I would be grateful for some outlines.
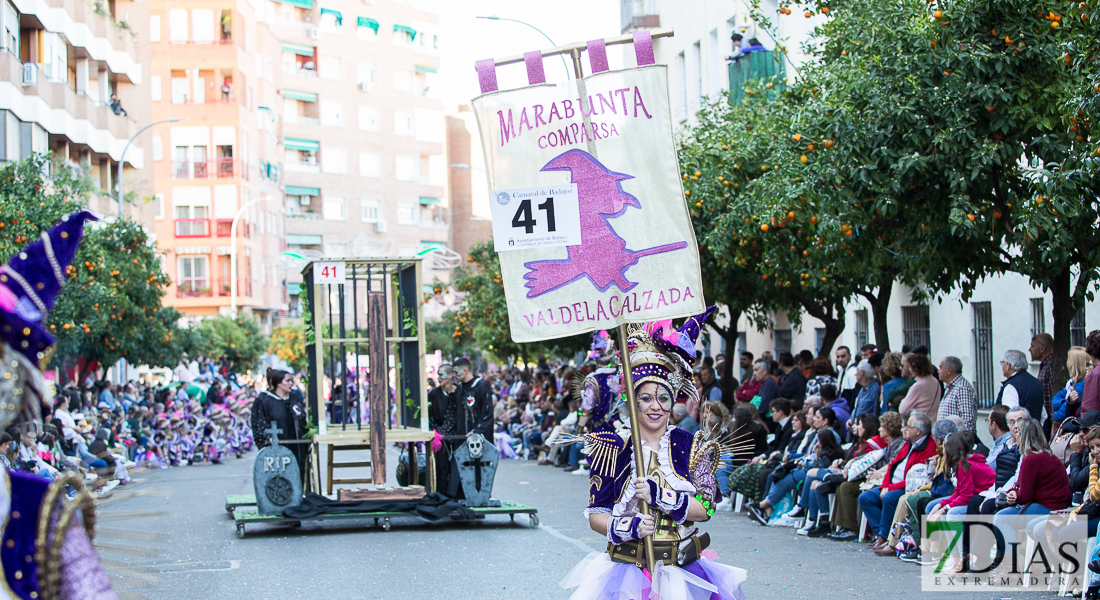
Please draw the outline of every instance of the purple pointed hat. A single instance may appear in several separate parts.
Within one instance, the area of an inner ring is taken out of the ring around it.
[[[692,367],[695,362],[695,344],[707,319],[716,311],[716,306],[710,306],[704,313],[690,317],[679,329],[673,329],[671,320],[646,323],[642,329],[632,334],[629,342],[631,371],[636,389],[646,382],[655,382],[667,388],[679,402],[693,398],[698,399],[698,393],[692,380]]]
[[[89,212],[83,211],[65,217],[50,230],[42,233],[40,239],[27,246],[6,265],[0,267],[0,339],[29,358],[33,364],[38,364],[40,354],[56,342],[45,326],[49,311],[53,306],[66,280],[66,271],[76,254],[83,236],[85,222],[97,219]]]

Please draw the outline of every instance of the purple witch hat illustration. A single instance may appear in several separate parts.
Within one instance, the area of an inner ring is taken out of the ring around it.
[[[41,353],[57,341],[47,330],[46,320],[66,280],[66,270],[74,258],[83,236],[85,223],[90,220],[98,220],[89,212],[83,211],[65,217],[50,230],[42,233],[40,238],[23,249],[6,265],[0,267],[0,338],[37,365]]]

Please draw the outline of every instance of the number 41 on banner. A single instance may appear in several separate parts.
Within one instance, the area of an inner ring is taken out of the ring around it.
[[[343,261],[334,261],[330,262],[318,262],[314,264],[315,284],[344,284],[346,281],[346,263]]]
[[[563,185],[491,190],[491,199],[494,245],[497,252],[561,246],[572,246],[581,244],[578,191],[575,183]]]

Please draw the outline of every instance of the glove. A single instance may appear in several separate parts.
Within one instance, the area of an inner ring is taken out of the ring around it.
[[[608,526],[607,536],[610,543],[617,545],[642,538],[638,531],[642,520],[641,516],[625,517],[614,517],[608,520]]]
[[[686,521],[688,508],[690,503],[690,497],[688,493],[658,487],[656,482],[648,478],[646,482],[649,488],[650,506],[668,515],[676,524],[681,524]]]

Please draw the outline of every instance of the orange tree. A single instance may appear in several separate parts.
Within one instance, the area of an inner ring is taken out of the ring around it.
[[[1066,2],[1040,6],[1019,1],[893,2],[840,0],[828,4],[830,19],[815,32],[817,41],[797,80],[773,102],[759,101],[761,81],[740,107],[717,106],[695,132],[681,159],[698,163],[698,200],[718,202],[713,182],[737,181],[741,184],[705,236],[706,243],[734,259],[750,260],[762,282],[767,275],[779,289],[812,298],[864,296],[872,306],[879,348],[889,348],[885,316],[893,282],[902,281],[926,296],[941,296],[956,290],[965,301],[981,276],[1010,270],[1022,273],[1055,295],[1055,330],[1058,347],[1068,346],[1068,318],[1057,307],[1068,298],[1057,282],[1073,272],[1077,291],[1085,294],[1096,270],[1071,248],[1095,248],[1095,204],[1081,217],[1079,235],[1064,223],[1075,192],[1049,173],[1068,173],[1061,165],[1081,152],[1084,115],[1075,115],[1070,98],[1085,89],[1083,77],[1065,61],[1067,29],[1090,29],[1090,17],[1082,20]],[[1077,70],[1091,69],[1091,53],[1078,49]],[[751,160],[760,173],[741,174]],[[1062,189],[1057,202],[1051,188]],[[824,12],[825,4],[807,7]]]
[[[49,316],[49,329],[58,340],[54,363],[67,367],[79,358],[85,358],[85,369],[95,362],[109,366],[124,356],[133,364],[168,366],[174,363],[174,346],[179,315],[174,309],[163,307],[161,302],[168,279],[161,267],[161,258],[142,227],[130,221],[92,223],[86,226],[85,237],[68,273],[69,279]],[[88,195],[96,193],[87,175],[75,167],[47,159],[45,155],[35,155],[25,160],[10,162],[0,168],[0,260],[4,262],[64,216],[85,208]],[[83,380],[85,373],[78,373],[78,380]]]
[[[303,323],[298,325],[278,327],[274,328],[268,340],[267,351],[287,362],[295,371],[301,371],[305,369],[307,364],[306,343],[306,327]]]
[[[509,363],[518,357],[527,366],[529,359],[541,355],[560,356],[586,349],[592,338],[587,334],[533,343],[518,344],[512,340],[499,258],[490,239],[473,245],[469,250],[466,264],[455,269],[452,288],[464,296],[462,304],[457,310],[444,313],[444,320],[457,352],[471,346],[502,362]],[[442,293],[443,285],[437,280],[433,285],[435,293]]]

